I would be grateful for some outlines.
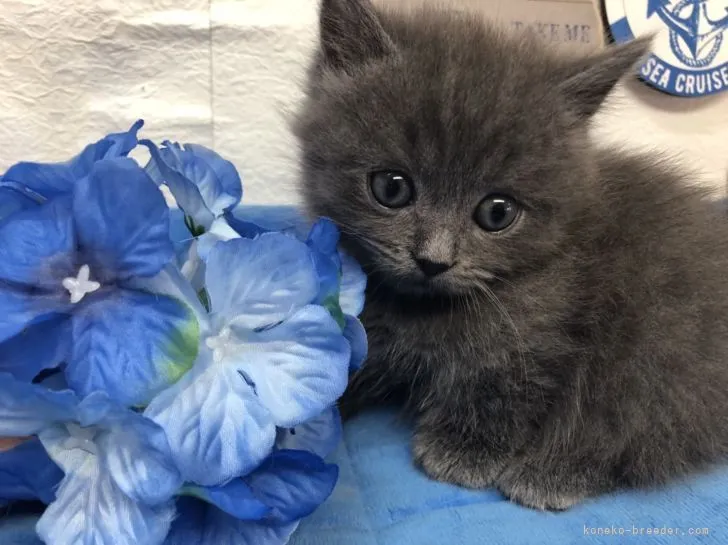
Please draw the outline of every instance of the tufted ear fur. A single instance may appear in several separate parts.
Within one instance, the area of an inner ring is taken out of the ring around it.
[[[343,70],[395,53],[395,47],[391,39],[382,26],[370,0],[321,0],[320,11],[320,43],[324,64],[330,68]]]
[[[638,39],[622,45],[610,46],[603,51],[595,55],[570,62],[565,69],[566,74],[559,87],[560,91],[565,94],[572,107],[580,118],[588,118],[594,115],[621,78],[629,73],[642,58],[649,52],[652,42],[652,36]]]

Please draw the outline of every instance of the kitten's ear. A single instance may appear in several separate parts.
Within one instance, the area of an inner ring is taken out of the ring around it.
[[[639,61],[644,58],[651,48],[652,42],[652,35],[634,40],[628,43],[621,45],[610,46],[598,54],[569,63],[566,69],[566,76],[560,85],[561,92],[566,95],[570,103],[580,117],[588,118],[594,115],[620,79],[634,69]]]
[[[395,47],[391,39],[382,26],[370,0],[321,0],[320,11],[320,40],[324,63],[331,68],[343,69],[395,53]]]

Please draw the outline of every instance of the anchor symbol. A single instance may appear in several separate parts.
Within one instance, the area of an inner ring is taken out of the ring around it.
[[[709,65],[715,57],[720,49],[723,33],[728,26],[728,6],[725,9],[727,16],[717,19],[711,19],[707,11],[707,0],[682,0],[674,9],[670,10],[670,0],[648,0],[647,13],[648,18],[655,14],[659,17],[670,30],[672,50],[681,61],[690,66],[696,67]],[[689,51],[691,58],[684,54],[678,42],[678,36]],[[708,44],[712,44],[711,50],[703,59],[699,58],[702,51]],[[686,8],[690,8],[690,13],[684,17],[680,17]]]

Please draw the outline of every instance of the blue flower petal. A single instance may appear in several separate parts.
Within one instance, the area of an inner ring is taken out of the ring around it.
[[[218,217],[225,211],[229,210],[238,204],[242,198],[243,193],[241,177],[233,164],[223,158],[215,152],[203,146],[196,144],[186,144],[184,148],[186,152],[193,154],[199,160],[204,161],[215,173],[219,186],[219,196],[213,201],[207,195],[207,188],[201,185],[202,193],[211,211]],[[210,195],[218,195],[218,189],[216,188]]]
[[[108,159],[120,157],[126,157],[138,144],[138,139],[137,134],[144,124],[143,120],[137,120],[128,131],[117,133],[111,133],[95,143],[89,145],[76,157],[69,162],[69,165],[73,174],[77,179],[87,175],[90,173],[95,163],[104,159]]]
[[[151,156],[147,171],[159,183],[164,183],[168,186],[178,205],[197,225],[207,229],[215,219],[240,201],[242,194],[242,186],[240,178],[233,164],[221,158],[217,153],[198,145],[186,145],[182,147],[175,143],[164,142],[161,149],[147,139],[140,142],[149,149]]]
[[[120,420],[98,439],[99,454],[102,465],[109,473],[118,487],[134,501],[147,505],[158,505],[171,499],[182,485],[181,475],[173,463],[167,439],[162,428],[142,415],[129,411],[125,411],[124,418]]]
[[[230,363],[251,380],[260,399],[270,412],[279,427],[293,427],[319,414],[334,403],[343,393],[347,385],[350,348],[338,325],[324,308],[312,305],[304,308],[277,326],[269,329],[249,333]]]
[[[207,311],[202,305],[197,292],[176,266],[169,264],[158,274],[153,277],[145,277],[132,279],[124,284],[126,289],[135,290],[151,293],[157,296],[166,295],[183,303],[192,311],[198,323],[200,335],[206,332],[209,319]]]
[[[60,196],[71,194],[77,181],[88,174],[96,161],[109,158],[126,156],[137,144],[136,134],[144,123],[140,119],[127,132],[110,134],[93,144],[88,145],[80,154],[69,161],[64,163],[41,163],[23,162],[13,165],[2,177],[3,181],[21,184],[46,199],[53,199]]]
[[[198,244],[197,251],[198,255],[203,261],[207,261],[210,252],[215,245],[219,242],[233,239],[240,238],[239,234],[231,228],[224,217],[222,217],[215,220],[207,231],[197,239]]]
[[[329,456],[336,448],[341,440],[342,432],[342,423],[338,409],[334,406],[294,428],[279,428],[275,446],[280,449],[307,451],[322,458]]]
[[[339,303],[342,310],[345,314],[356,316],[360,315],[364,307],[367,279],[365,274],[356,260],[344,252],[340,252],[341,266],[341,282],[339,296]]]
[[[257,470],[244,479],[249,485],[256,496],[273,509],[268,519],[277,523],[293,522],[309,515],[331,495],[338,478],[338,466],[326,463],[319,457],[306,451],[288,450],[278,450],[266,459]]]
[[[47,504],[52,502],[55,498],[55,490],[63,477],[63,473],[60,469],[50,458],[40,442],[37,438],[32,438],[9,450],[0,453],[0,505],[8,501],[23,500],[39,500]]]
[[[318,290],[318,281],[309,250],[305,244],[291,237],[276,233],[268,233],[254,240],[242,238],[217,243],[209,253],[206,265],[206,284],[210,298],[212,311],[226,326],[232,322],[243,328],[254,329],[277,323],[296,310],[314,300]]]
[[[135,502],[120,489],[107,471],[102,468],[97,457],[86,453],[75,471],[66,474],[57,492],[55,501],[51,503],[37,523],[36,530],[40,538],[47,543],[110,545],[130,545],[162,543],[168,532],[175,514],[173,501],[152,507]]]
[[[74,420],[78,398],[71,391],[51,391],[42,386],[21,381],[6,373],[0,373],[0,383],[2,387],[0,391],[0,436],[11,437],[21,437],[33,435],[56,423]]]
[[[70,203],[67,199],[59,199],[40,206],[31,208],[14,214],[13,219],[0,225],[0,282],[50,290],[63,290],[61,283],[65,272],[70,272],[72,267],[72,255],[76,247]]]
[[[176,464],[186,481],[206,486],[218,486],[255,468],[269,453],[275,439],[275,428],[268,412],[260,403],[253,390],[240,375],[231,367],[212,363],[208,355],[204,353],[193,369],[177,383],[154,398],[144,413],[165,429]]]
[[[60,313],[69,306],[69,301],[63,301],[61,296],[53,294],[46,295],[25,291],[16,290],[5,288],[0,280],[0,322],[0,343],[16,335],[20,334],[28,328],[49,318],[56,314]]]
[[[116,401],[126,405],[144,405],[157,393],[177,380],[190,369],[197,355],[199,333],[197,321],[190,307],[171,297],[137,291],[118,290],[112,295],[93,301],[78,309],[73,318],[73,353],[65,370],[69,385],[83,397],[97,390],[105,391]]]
[[[254,494],[248,484],[241,479],[234,479],[223,486],[211,487],[187,486],[184,490],[184,494],[193,496],[213,505],[240,520],[260,520],[265,517],[271,512],[271,508],[259,500]]]
[[[239,520],[204,502],[191,498],[181,498],[178,503],[179,516],[175,520],[164,545],[286,545],[299,523],[294,523],[279,525],[268,523]]]
[[[350,371],[354,371],[358,370],[366,359],[368,354],[368,340],[366,332],[362,324],[358,318],[346,314],[345,319],[346,323],[343,334],[349,342],[351,350]]]
[[[121,158],[101,161],[93,165],[90,175],[77,183],[73,204],[74,218],[84,258],[89,261],[96,280],[103,282],[126,279],[137,276],[146,277],[155,275],[174,258],[173,246],[169,236],[169,209],[161,192],[146,174],[133,160]]]
[[[298,207],[287,205],[240,205],[225,215],[232,228],[245,238],[253,238],[265,232],[277,231],[294,233],[299,240],[306,240],[311,228],[311,221],[303,215]]]
[[[70,317],[66,315],[54,315],[43,321],[29,326],[17,335],[5,341],[0,343],[0,372],[6,372],[23,381],[31,382],[42,370],[53,368],[66,360],[70,356],[72,338]],[[8,311],[3,307],[3,312]]]
[[[320,284],[319,294],[315,302],[326,305],[328,309],[333,304],[338,307],[339,280],[341,264],[337,250],[337,246],[339,238],[339,232],[335,225],[329,219],[321,219],[314,224],[308,237],[307,243],[311,249]],[[337,308],[335,314],[339,313]]]
[[[18,212],[39,206],[44,199],[38,200],[32,196],[31,192],[25,191],[22,187],[17,187],[13,184],[3,182],[0,176],[0,224],[11,216]]]

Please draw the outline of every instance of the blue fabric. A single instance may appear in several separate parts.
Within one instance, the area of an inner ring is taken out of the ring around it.
[[[344,430],[344,442],[330,459],[340,465],[340,480],[329,501],[302,523],[289,545],[615,545],[619,544],[680,545],[706,544],[725,545],[728,541],[728,467],[655,492],[625,492],[595,499],[564,513],[540,513],[511,504],[495,491],[471,492],[428,480],[412,467],[409,446],[410,431],[392,412],[369,412],[348,423]],[[0,545],[40,545],[33,532],[34,518],[0,518]],[[644,535],[585,535],[585,525],[588,531],[608,527],[631,532],[633,527],[644,529]],[[646,535],[648,528],[679,528],[685,535]],[[690,528],[709,528],[708,536],[686,535]]]
[[[541,513],[508,503],[497,491],[471,492],[428,480],[412,466],[409,448],[410,430],[391,412],[366,413],[344,426],[344,443],[330,460],[340,465],[340,480],[329,501],[302,523],[289,545],[608,545],[629,544],[670,545],[728,544],[728,468],[653,493],[625,492],[595,499],[564,513]],[[676,527],[687,533],[690,528],[709,528],[709,536],[611,535],[584,535],[586,525],[587,531],[601,527],[623,527],[631,532],[633,527]]]

